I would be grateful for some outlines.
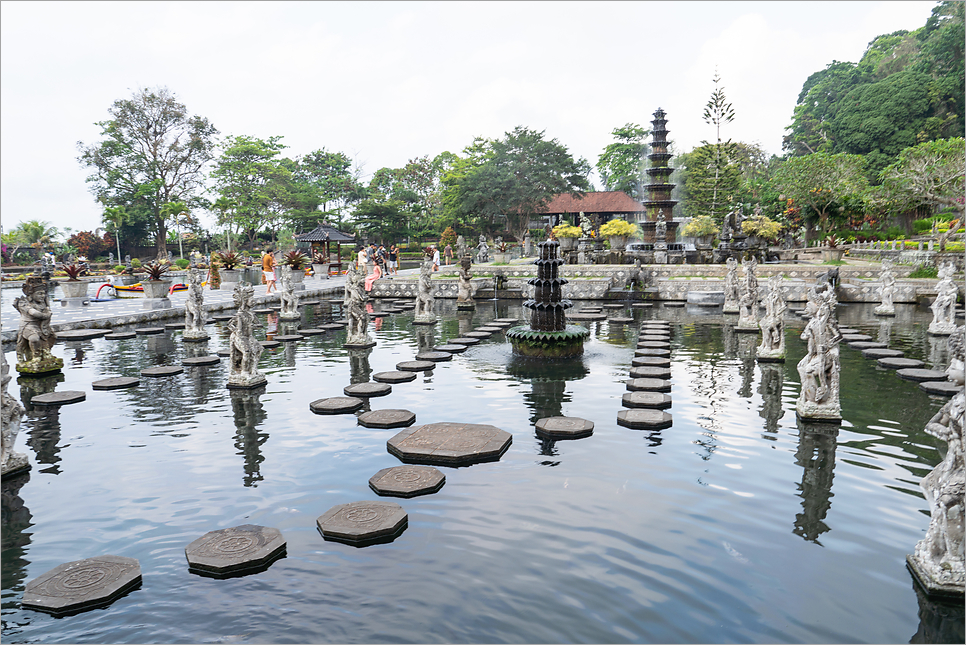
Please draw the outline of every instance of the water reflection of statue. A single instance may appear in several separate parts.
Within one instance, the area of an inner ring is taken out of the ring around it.
[[[228,388],[255,388],[267,382],[266,376],[257,370],[258,361],[263,351],[261,344],[255,339],[254,330],[258,323],[250,308],[254,290],[252,286],[239,282],[234,289],[233,299],[238,311],[227,326],[230,332],[229,378],[227,384]]]
[[[896,279],[892,269],[892,265],[891,261],[887,259],[883,259],[879,278],[881,283],[880,294],[880,300],[881,304],[874,309],[874,314],[888,316],[895,315],[895,309],[893,301],[895,289]]]
[[[473,300],[473,290],[471,280],[473,276],[470,272],[470,257],[467,255],[462,255],[460,261],[460,267],[458,275],[458,286],[457,309],[470,309],[476,306]]]
[[[939,267],[939,281],[936,286],[937,296],[931,307],[933,314],[933,319],[928,328],[928,333],[936,335],[948,335],[954,332],[956,328],[955,319],[955,305],[957,297],[957,287],[953,280],[954,267],[952,263],[945,263]]]
[[[839,346],[842,337],[832,313],[835,301],[834,293],[829,289],[819,293],[813,288],[808,292],[809,304],[813,305],[815,312],[800,337],[807,343],[807,352],[797,366],[801,381],[801,392],[797,404],[797,412],[802,418],[833,420],[841,419],[839,396],[840,365]]]
[[[487,244],[485,236],[482,233],[479,238],[478,251],[477,258],[477,262],[481,263],[489,261],[489,248]]]
[[[784,366],[772,363],[761,363],[759,367],[761,378],[759,386],[759,394],[761,395],[762,405],[759,416],[765,419],[765,431],[774,434],[779,430],[779,421],[784,413],[781,399],[784,377]]]
[[[737,272],[738,268],[738,264],[736,259],[732,257],[728,257],[726,261],[727,269],[724,288],[725,300],[723,311],[725,313],[737,313],[739,309],[738,304],[739,295],[738,276]]]
[[[784,314],[787,307],[781,287],[783,276],[776,273],[769,278],[769,292],[765,299],[765,314],[759,323],[762,335],[761,343],[757,349],[757,356],[759,361],[784,361],[785,355],[784,330]]]
[[[811,542],[816,542],[821,535],[830,530],[825,521],[831,502],[838,429],[838,425],[804,422],[799,421],[799,445],[795,455],[796,464],[803,468],[802,481],[800,485],[802,501],[802,512],[797,514],[795,519],[793,533]]]
[[[16,348],[18,360],[17,372],[32,374],[40,374],[58,371],[63,367],[63,360],[53,356],[50,351],[56,341],[56,337],[50,325],[51,313],[47,286],[42,278],[31,276],[26,279],[22,289],[24,296],[16,298],[13,304],[21,315]]]
[[[28,459],[25,454],[18,453],[13,450],[20,427],[21,419],[24,413],[23,407],[7,390],[8,384],[11,379],[9,372],[9,366],[2,352],[0,352],[0,417],[2,437],[0,460],[0,470],[3,476],[30,468]]]
[[[202,281],[203,272],[196,269],[190,269],[188,273],[188,292],[185,303],[185,330],[182,335],[183,340],[204,340],[210,338],[204,328],[205,323],[204,300]]]
[[[436,318],[433,310],[434,306],[434,298],[431,280],[432,260],[425,260],[420,268],[420,274],[417,291],[416,304],[414,311],[414,322],[418,324],[427,324],[436,322]],[[485,246],[485,239],[483,243]]]
[[[934,592],[943,588],[946,593],[956,588],[961,596],[966,585],[966,572],[964,568],[964,494],[966,490],[966,470],[964,466],[963,435],[963,420],[966,413],[966,395],[960,390],[925,426],[926,432],[946,442],[947,450],[944,460],[924,477],[920,484],[930,508],[931,522],[924,539],[917,543],[914,554],[906,558],[927,591]]]
[[[237,429],[234,446],[244,455],[244,470],[243,485],[247,487],[254,486],[265,478],[260,474],[260,465],[265,459],[260,447],[267,441],[269,436],[267,432],[258,432],[258,428],[267,419],[267,414],[260,400],[260,395],[264,393],[264,387],[256,390],[233,390],[230,394],[234,423]]]
[[[298,309],[299,297],[293,288],[292,277],[293,268],[287,266],[282,267],[279,292],[280,302],[280,307],[279,320],[300,320],[300,315]]]
[[[362,272],[350,266],[346,276],[343,306],[348,321],[346,346],[371,346],[374,342],[368,334],[369,313],[366,309],[366,304],[368,297],[364,287],[365,277]]]

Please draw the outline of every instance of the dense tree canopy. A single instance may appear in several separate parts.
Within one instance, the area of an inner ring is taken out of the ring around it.
[[[623,191],[637,201],[644,201],[646,194],[646,181],[644,177],[648,147],[646,140],[651,132],[635,123],[628,123],[621,127],[615,128],[612,132],[615,142],[608,144],[600,155],[596,167],[606,191]]]
[[[966,190],[964,167],[966,156],[966,141],[961,137],[927,142],[906,149],[899,156],[898,160],[882,171],[883,187],[888,195],[907,208],[915,207],[921,204],[934,204],[954,208],[962,219],[964,212],[964,197]]]
[[[861,155],[816,153],[804,156],[791,158],[782,163],[775,173],[774,182],[776,189],[802,209],[809,229],[817,222],[824,231],[830,230],[835,222],[829,222],[837,214],[846,212],[846,203],[860,199],[868,187],[864,165],[865,161]]]

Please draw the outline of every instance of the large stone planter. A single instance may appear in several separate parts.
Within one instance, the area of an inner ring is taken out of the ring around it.
[[[492,258],[494,263],[501,263],[505,264],[509,263],[512,257],[512,254],[508,252],[494,252]]]
[[[560,245],[560,251],[571,251],[575,249],[577,244],[577,238],[567,237],[559,237],[558,241]]]
[[[144,309],[166,309],[172,306],[168,296],[171,282],[163,280],[157,281],[149,281],[142,281],[144,297]]]
[[[88,283],[86,281],[74,280],[70,280],[59,283],[65,298],[71,299],[76,298],[83,298],[87,296]]]
[[[306,290],[303,282],[305,274],[303,268],[295,269],[288,267],[291,271],[290,275],[291,275],[292,290],[297,291]]]
[[[822,256],[823,262],[836,261],[841,261],[845,251],[845,249],[840,249],[822,248]]]
[[[220,291],[234,291],[235,286],[240,282],[241,276],[241,271],[236,269],[221,269],[219,272],[221,279]]]
[[[315,275],[316,279],[329,279],[328,270],[329,264],[321,264],[313,263],[312,265]]]
[[[626,247],[628,236],[609,236],[608,240],[610,244],[610,249],[613,251],[624,251]]]

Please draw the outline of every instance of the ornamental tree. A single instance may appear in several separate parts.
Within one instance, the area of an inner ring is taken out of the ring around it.
[[[864,172],[864,158],[860,155],[844,154],[815,153],[809,155],[787,159],[780,165],[775,174],[774,184],[786,199],[791,199],[798,207],[810,209],[813,219],[806,216],[806,224],[810,229],[816,218],[822,229],[828,231],[829,215],[847,201],[863,194],[869,187]]]

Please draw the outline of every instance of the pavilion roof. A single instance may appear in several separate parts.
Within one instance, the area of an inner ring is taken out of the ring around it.
[[[589,213],[645,213],[645,207],[622,191],[604,191],[600,192],[586,192],[581,200],[578,194],[566,193],[556,195],[542,212],[549,214],[572,213],[584,212]]]
[[[355,237],[339,231],[330,225],[324,224],[320,224],[313,230],[309,232],[295,235],[294,240],[304,242],[321,242],[325,241],[344,242],[355,242]]]

